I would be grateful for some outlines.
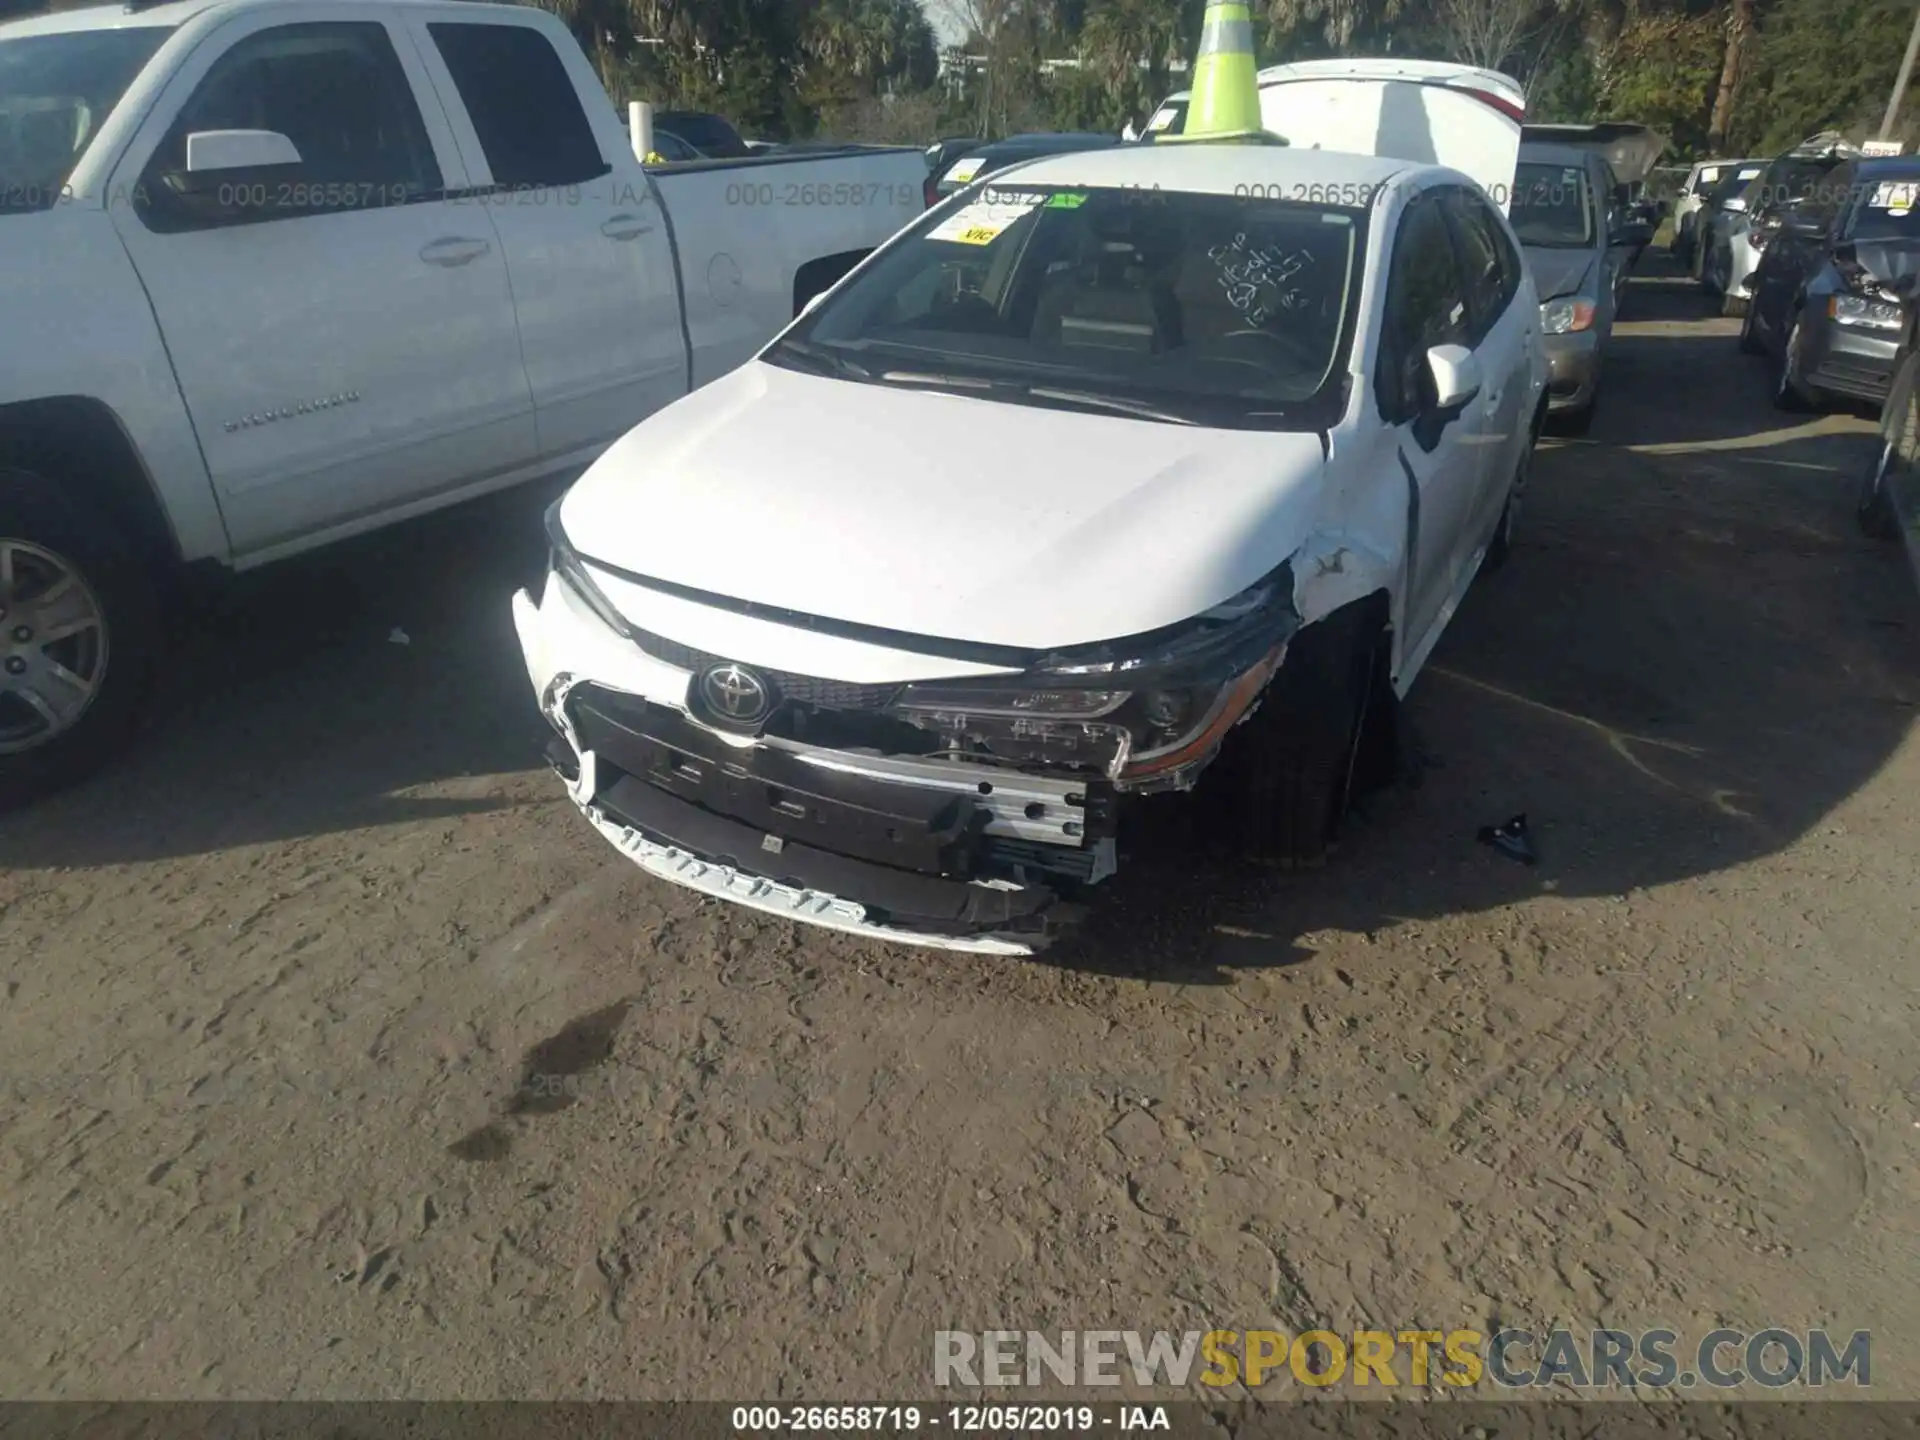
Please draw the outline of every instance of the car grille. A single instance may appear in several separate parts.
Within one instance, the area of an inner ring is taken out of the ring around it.
[[[891,706],[903,687],[896,684],[861,684],[798,674],[757,666],[750,666],[773,684],[782,699],[818,708],[842,710],[880,710]],[[633,637],[643,651],[664,663],[697,675],[709,668],[732,663],[729,657],[717,655],[637,629]]]

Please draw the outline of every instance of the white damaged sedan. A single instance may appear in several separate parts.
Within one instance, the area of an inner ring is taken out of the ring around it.
[[[1050,158],[1005,172],[929,213],[854,271],[755,360],[648,420],[611,448],[548,515],[552,565],[541,596],[515,596],[515,620],[540,707],[558,733],[549,755],[592,824],[652,875],[767,912],[896,941],[1019,955],[1042,947],[1069,904],[1116,872],[1115,827],[1128,796],[1171,788],[1222,786],[1249,851],[1285,863],[1317,860],[1341,817],[1360,744],[1392,715],[1477,571],[1509,544],[1547,394],[1538,304],[1511,230],[1487,192],[1511,174],[1519,123],[1502,111],[1449,166],[1300,148],[1252,144],[1131,147]]]

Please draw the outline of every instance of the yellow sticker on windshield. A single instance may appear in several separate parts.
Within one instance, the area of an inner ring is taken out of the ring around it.
[[[1157,132],[1165,130],[1172,124],[1178,112],[1172,108],[1166,108],[1155,114],[1149,122],[1147,128],[1149,132]]]
[[[1018,192],[989,190],[986,198],[975,201],[927,232],[926,239],[971,245],[987,245],[1019,220],[1037,208],[1046,198],[1045,192]]]
[[[981,157],[971,157],[958,161],[946,177],[956,184],[965,184],[972,180],[981,168],[984,162]]]

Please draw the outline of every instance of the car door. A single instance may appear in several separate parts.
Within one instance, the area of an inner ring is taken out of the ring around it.
[[[122,159],[109,190],[109,213],[146,288],[196,431],[236,557],[255,558],[516,469],[533,456],[532,413],[505,266],[482,212],[449,196],[466,181],[436,104],[423,105],[411,47],[380,20],[302,19],[307,7],[295,4],[240,11],[177,69]],[[291,139],[301,163],[245,173],[207,193],[185,194],[187,135],[221,129],[271,130]]]
[[[512,284],[520,342],[535,406],[539,451],[544,461],[583,460],[685,392],[690,379],[674,256],[665,215],[652,186],[630,153],[623,154],[618,123],[596,127],[582,105],[581,92],[599,84],[570,40],[568,57],[554,45],[540,12],[500,10],[475,20],[445,20],[440,12],[409,22],[473,177],[478,204],[502,241]]]
[[[1467,516],[1464,542],[1471,553],[1491,536],[1524,448],[1532,445],[1533,380],[1538,316],[1520,303],[1524,262],[1508,232],[1481,194],[1456,186],[1439,191],[1461,266],[1470,319],[1465,342],[1479,360],[1485,389],[1479,403],[1484,431],[1478,442],[1480,465],[1474,498]],[[1472,564],[1472,553],[1461,564]]]
[[[1412,196],[1402,213],[1392,246],[1375,381],[1376,400],[1383,423],[1393,432],[1399,463],[1408,487],[1408,516],[1402,612],[1406,637],[1399,673],[1408,679],[1449,619],[1460,588],[1487,464],[1485,452],[1491,426],[1485,386],[1453,417],[1437,412],[1427,360],[1428,351],[1439,345],[1469,346],[1473,322],[1442,191],[1428,191]]]

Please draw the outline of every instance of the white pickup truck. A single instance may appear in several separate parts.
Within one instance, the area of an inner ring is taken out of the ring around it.
[[[636,159],[626,127],[567,28],[538,9],[430,0],[181,0],[93,7],[0,24],[0,806],[85,774],[126,734],[159,642],[154,609],[169,573],[199,561],[240,570],[525,480],[579,469],[649,414],[746,361],[816,295],[923,209],[924,160],[917,149],[854,148],[650,169]]]

